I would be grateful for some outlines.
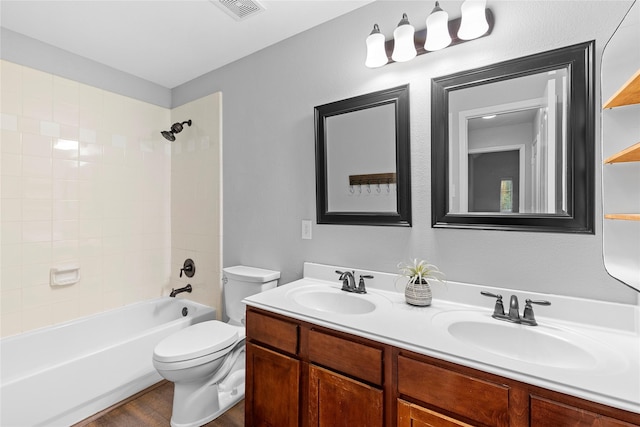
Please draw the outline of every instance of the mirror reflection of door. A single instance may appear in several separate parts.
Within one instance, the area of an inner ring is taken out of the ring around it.
[[[519,212],[520,194],[519,196],[520,155],[518,150],[492,152],[470,153],[468,163],[469,167],[468,202],[469,212]]]

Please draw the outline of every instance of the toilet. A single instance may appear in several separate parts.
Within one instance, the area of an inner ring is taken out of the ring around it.
[[[224,290],[225,312],[229,318],[228,322],[207,321],[190,326],[167,337],[156,345],[153,355],[153,365],[162,377],[175,383],[171,427],[197,427],[215,419],[243,398],[245,393],[245,304],[241,303],[244,298],[276,287],[280,272],[245,266],[235,266],[222,269],[224,273],[223,286]]]

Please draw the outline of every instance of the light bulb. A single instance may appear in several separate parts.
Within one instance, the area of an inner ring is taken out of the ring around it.
[[[406,14],[403,14],[403,16],[397,27],[394,31],[394,47],[392,55],[392,59],[396,62],[405,62],[411,60],[417,55],[414,40],[415,29],[409,22]]]
[[[465,0],[461,8],[462,13],[461,24],[458,33],[458,37],[463,40],[471,40],[479,37],[485,34],[488,30],[489,26],[486,17],[486,0]]]
[[[383,66],[388,63],[388,59],[385,47],[385,37],[380,32],[378,25],[375,23],[372,31],[366,40],[367,50],[367,55],[365,65],[370,68],[375,68]]]
[[[427,32],[427,36],[424,47],[427,51],[434,51],[442,49],[448,46],[451,42],[448,26],[448,13],[439,7],[439,2],[436,1],[435,7],[426,20]]]

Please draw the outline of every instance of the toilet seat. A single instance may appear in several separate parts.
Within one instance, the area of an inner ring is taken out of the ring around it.
[[[154,361],[166,365],[182,362],[192,361],[199,358],[213,360],[229,352],[233,346],[239,339],[237,328],[222,322],[214,320],[202,322],[188,327],[177,332],[162,340],[155,348],[153,356]],[[200,362],[204,363],[207,361],[203,360]]]

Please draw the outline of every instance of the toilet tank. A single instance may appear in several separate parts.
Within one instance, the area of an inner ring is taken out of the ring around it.
[[[240,325],[244,324],[245,310],[245,305],[241,301],[247,297],[276,287],[281,272],[248,266],[237,265],[239,266],[227,267],[223,268],[224,276],[224,290],[225,312],[229,319],[229,323],[235,325]]]

